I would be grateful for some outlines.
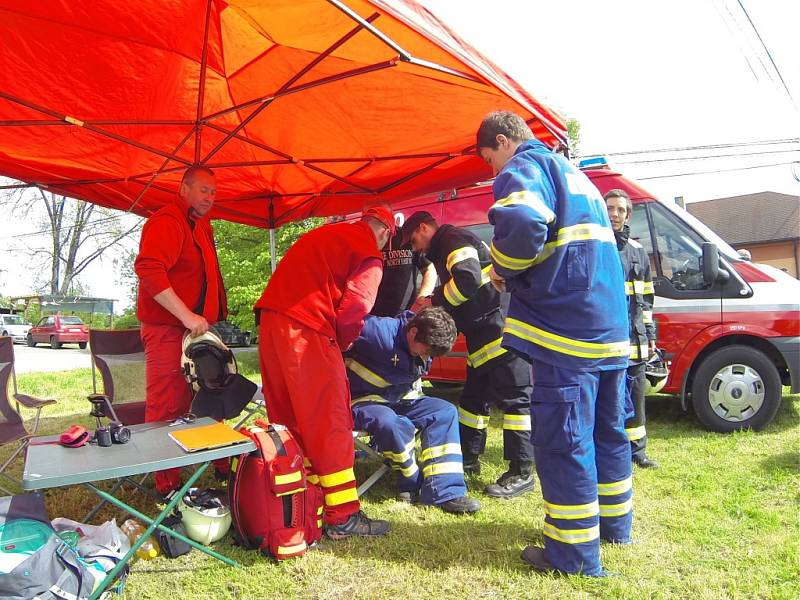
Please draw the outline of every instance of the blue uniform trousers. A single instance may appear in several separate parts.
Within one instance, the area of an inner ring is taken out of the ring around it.
[[[424,396],[418,399],[388,403],[371,402],[359,403],[353,406],[354,428],[368,432],[372,437],[382,455],[389,460],[397,475],[398,491],[419,491],[419,501],[423,504],[440,504],[466,495],[458,423],[457,409],[447,401],[437,398]],[[417,456],[415,445],[415,434],[418,429],[420,437],[420,452]]]
[[[631,542],[632,508],[632,485],[630,445],[624,427],[625,369],[589,372],[571,371],[534,360],[533,367],[534,388],[532,393],[533,439],[536,468],[540,480],[545,509],[544,537],[545,553],[552,565],[562,571],[593,576],[602,573],[600,561],[600,539],[622,544]]]

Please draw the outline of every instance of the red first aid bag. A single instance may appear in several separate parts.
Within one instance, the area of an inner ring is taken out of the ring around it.
[[[254,424],[243,428],[241,432],[251,438],[257,447],[255,451],[235,457],[232,461],[228,489],[236,540],[247,549],[259,549],[264,555],[280,560],[300,556],[321,538],[323,502],[321,489],[308,481],[301,449],[288,430],[283,426],[258,420]]]

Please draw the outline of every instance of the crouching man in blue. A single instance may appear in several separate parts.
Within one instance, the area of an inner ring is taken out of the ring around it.
[[[354,427],[371,434],[381,454],[388,459],[397,474],[398,500],[438,506],[447,513],[474,513],[480,509],[480,501],[466,496],[457,409],[447,401],[423,395],[421,376],[427,372],[432,357],[441,355],[449,351],[457,335],[456,326],[448,313],[439,307],[425,308],[417,314],[407,311],[396,317],[367,317],[360,335],[346,355],[347,374],[350,382]],[[421,449],[417,456],[415,445],[416,430],[420,431]]]

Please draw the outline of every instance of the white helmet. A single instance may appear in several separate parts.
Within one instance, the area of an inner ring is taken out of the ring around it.
[[[210,328],[207,332],[199,336],[193,336],[187,331],[184,335],[182,343],[181,369],[187,382],[191,384],[194,391],[198,391],[202,388],[211,391],[218,390],[228,385],[237,373],[237,365],[234,355],[223,342],[216,330]]]
[[[190,488],[186,495],[182,498],[178,506],[182,521],[187,533],[188,537],[202,544],[207,545],[224,537],[232,523],[231,513],[225,502],[224,493],[214,489],[204,490],[197,488]]]
[[[669,375],[669,370],[661,349],[656,349],[646,364],[645,371],[646,384],[645,391],[645,395],[650,395],[659,393],[665,385]]]

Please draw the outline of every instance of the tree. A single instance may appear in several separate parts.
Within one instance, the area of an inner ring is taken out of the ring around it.
[[[576,119],[572,118],[568,118],[566,122],[567,126],[568,144],[570,156],[573,160],[577,160],[580,156],[580,122]]]
[[[140,228],[143,219],[138,219],[131,225],[120,213],[38,188],[17,191],[11,198],[13,215],[25,219],[37,219],[42,225],[41,233],[49,238],[45,247],[30,245],[23,251],[33,259],[32,266],[50,274],[46,281],[41,281],[43,290],[55,295],[66,295],[84,291],[78,280],[79,275],[94,261],[110,248]]]
[[[268,230],[222,221],[215,221],[214,228],[220,266],[227,292],[229,311],[229,321],[246,330],[254,330],[254,320],[252,307],[263,292],[271,273],[269,235]],[[301,234],[322,224],[323,219],[308,219],[284,225],[276,230],[276,257],[278,261]]]

